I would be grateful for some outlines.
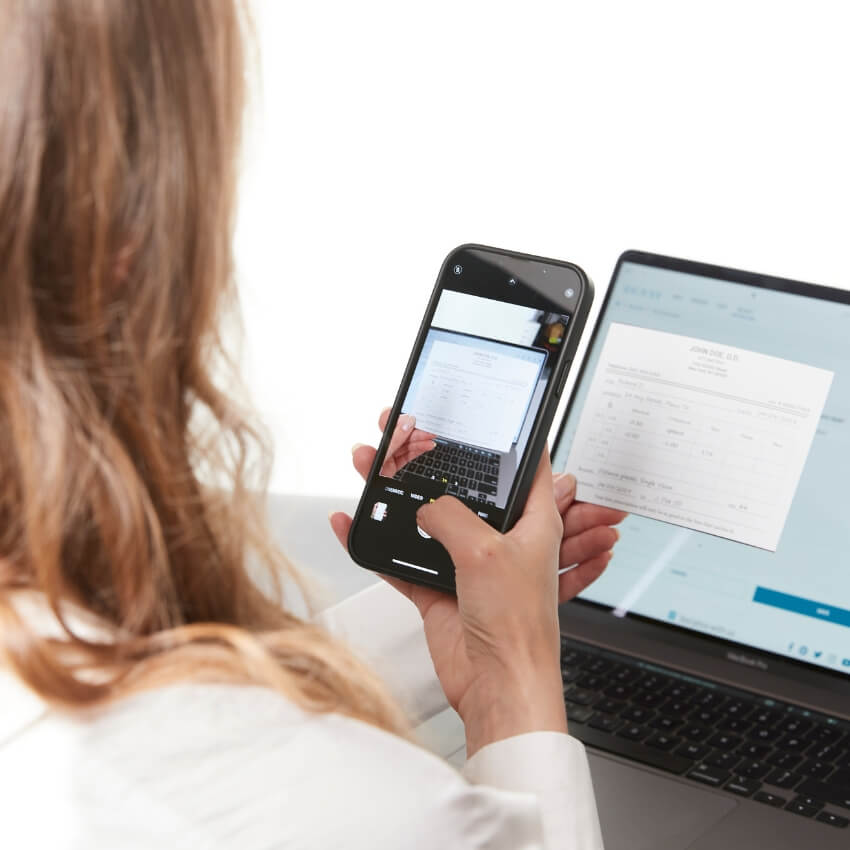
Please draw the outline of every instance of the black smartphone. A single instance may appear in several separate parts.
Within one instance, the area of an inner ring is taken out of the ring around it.
[[[501,533],[510,529],[522,512],[593,297],[592,282],[576,264],[477,245],[464,245],[452,251],[444,261],[354,518],[349,537],[349,552],[356,563],[369,569],[454,592],[454,568],[447,550],[418,527],[415,513],[420,506],[447,493],[455,496]]]

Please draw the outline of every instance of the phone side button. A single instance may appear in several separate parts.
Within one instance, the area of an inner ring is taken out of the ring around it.
[[[562,392],[569,374],[571,364],[571,360],[565,366],[557,387],[555,394],[555,398],[560,398]]]

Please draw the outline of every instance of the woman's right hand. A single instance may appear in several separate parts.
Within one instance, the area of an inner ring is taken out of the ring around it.
[[[510,533],[500,534],[457,499],[448,495],[420,508],[416,517],[420,527],[446,547],[456,567],[457,598],[429,588],[388,577],[388,581],[412,600],[422,615],[429,648],[436,671],[450,704],[459,712],[465,724],[468,756],[490,742],[530,731],[567,731],[559,661],[560,647],[557,607],[559,599],[558,565],[564,527],[553,492],[551,468],[547,451],[541,461],[523,514]],[[331,525],[344,546],[352,520],[339,512],[331,517]],[[582,552],[590,561],[605,554],[612,543],[607,535],[603,550]]]

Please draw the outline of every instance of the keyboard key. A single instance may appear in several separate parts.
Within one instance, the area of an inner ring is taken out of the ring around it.
[[[634,741],[639,741],[646,737],[649,732],[647,728],[637,724],[629,724],[616,733],[621,737]]]
[[[592,728],[610,732],[614,732],[623,725],[623,721],[619,718],[611,715],[597,712],[590,720],[588,724]]]
[[[683,728],[679,730],[679,734],[690,740],[697,741],[704,741],[710,734],[710,730],[698,725],[690,723]]]
[[[695,761],[699,761],[709,754],[711,750],[707,745],[692,742],[686,742],[676,750],[677,754]]]
[[[697,688],[691,685],[685,683],[674,681],[670,688],[667,690],[667,696],[672,699],[677,700],[687,701],[697,692]]]
[[[666,697],[661,692],[657,692],[650,690],[642,690],[632,696],[632,701],[638,705],[643,707],[652,709],[658,706],[662,703],[666,701]]]
[[[824,803],[819,799],[806,795],[799,795],[795,798],[794,802],[800,803],[818,810],[824,807]]]
[[[776,742],[776,747],[783,750],[792,752],[801,753],[805,751],[811,745],[810,741],[798,735],[792,733],[787,735]]]
[[[728,752],[717,751],[704,759],[705,763],[731,771],[741,760],[740,755]]]
[[[780,737],[779,731],[775,728],[764,726],[755,726],[746,733],[749,739],[758,743],[767,743],[771,744]]]
[[[813,727],[812,722],[800,717],[792,716],[779,724],[778,728],[787,734],[792,734],[802,736]]]
[[[606,673],[614,667],[614,662],[601,658],[595,658],[586,668],[593,673],[602,674]]]
[[[620,714],[625,720],[637,723],[646,723],[654,716],[654,712],[646,708],[638,706],[630,706]]]
[[[824,779],[834,771],[834,765],[828,762],[809,759],[799,769],[799,773],[818,779]]]
[[[599,699],[599,695],[593,691],[587,690],[577,686],[573,686],[565,695],[568,700],[579,705],[591,705]]]
[[[816,743],[807,754],[811,758],[817,760],[831,762],[838,762],[843,757],[844,753],[843,747],[832,744],[824,744]]]
[[[730,751],[736,748],[741,741],[740,737],[723,733],[719,733],[710,738],[708,743],[712,746],[725,751]]]
[[[818,742],[836,744],[845,738],[846,733],[836,726],[826,724],[822,725],[818,724],[810,733],[808,737],[813,740]]]
[[[818,811],[816,808],[799,803],[795,801],[792,801],[785,806],[786,811],[787,810],[805,817],[814,817]]]
[[[782,768],[788,770],[792,770],[798,766],[803,760],[802,756],[792,753],[776,751],[767,757],[767,761],[776,767]]]
[[[723,713],[728,716],[741,719],[751,714],[754,710],[754,704],[741,700],[730,700],[723,708]]]
[[[747,760],[737,767],[737,773],[755,779],[761,779],[767,774],[773,770],[772,766],[765,762],[754,760]]]
[[[594,705],[596,711],[612,714],[619,714],[626,706],[625,702],[614,700],[609,698],[605,698]]]
[[[844,786],[850,786],[850,768],[842,767],[837,770],[829,779],[829,784],[832,784]]]
[[[817,780],[809,779],[801,783],[797,790],[799,795],[807,795],[844,808],[850,809],[850,787],[830,784]]]
[[[704,763],[700,763],[687,773],[687,777],[708,785],[715,787],[719,787],[729,780],[730,776],[729,772]]]
[[[749,758],[756,760],[762,760],[770,753],[772,749],[769,745],[756,743],[745,743],[740,746],[738,751]]]
[[[777,711],[765,708],[757,708],[755,713],[752,717],[753,722],[761,726],[772,726],[781,719],[781,715]]]
[[[562,666],[561,673],[562,681],[564,685],[570,684],[581,678],[582,672],[579,668],[567,666],[567,667]]]
[[[800,782],[802,777],[790,771],[782,769],[778,769],[771,773],[765,777],[764,781],[769,784],[785,789],[789,789],[794,787]]]
[[[787,798],[764,791],[760,791],[754,794],[753,799],[771,806],[779,808],[785,805]]]
[[[747,732],[753,725],[747,718],[730,716],[723,716],[717,726],[723,730],[741,735]]]
[[[831,825],[840,828],[847,828],[848,824],[850,824],[850,820],[846,818],[830,812],[822,812],[815,817],[817,821]]]
[[[660,733],[651,737],[646,741],[646,745],[654,748],[667,751],[671,750],[680,743],[680,739],[673,736],[662,733]]]
[[[720,713],[712,709],[702,708],[698,708],[694,711],[692,711],[688,718],[690,722],[710,727],[714,726],[720,721],[721,717]]]
[[[578,685],[583,688],[596,691],[602,690],[608,683],[606,679],[602,676],[585,672],[579,680]]]
[[[631,696],[634,691],[633,686],[628,684],[615,684],[605,689],[604,694],[610,698],[623,701],[627,701]]]
[[[665,714],[682,719],[691,711],[696,707],[693,704],[683,699],[668,699],[667,701],[658,706],[658,710]]]
[[[690,761],[672,753],[656,749],[649,748],[639,743],[584,726],[577,726],[575,729],[571,728],[569,732],[589,746],[631,759],[640,763],[657,768],[664,771],[676,774],[683,774],[691,765]]]
[[[614,681],[621,684],[631,683],[637,679],[640,675],[639,671],[625,665],[617,665],[609,674],[609,678]]]
[[[699,706],[705,708],[709,708],[713,710],[718,710],[728,702],[726,697],[716,691],[706,691],[692,700]]]
[[[746,797],[750,797],[760,788],[761,784],[759,781],[748,777],[738,775],[734,777],[724,786],[725,790],[740,796]]]
[[[677,718],[664,715],[659,715],[651,721],[650,726],[661,731],[671,731],[680,725],[681,721]]]

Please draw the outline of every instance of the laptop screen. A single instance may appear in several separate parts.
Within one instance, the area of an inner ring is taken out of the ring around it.
[[[623,261],[615,276],[561,431],[552,463],[556,471],[574,471],[564,469],[611,325],[633,327],[679,335],[812,366],[835,373],[774,552],[645,517],[630,515],[620,528],[621,536],[612,565],[580,597],[622,613],[634,614],[850,675],[850,388],[850,304],[722,280],[637,262]]]

